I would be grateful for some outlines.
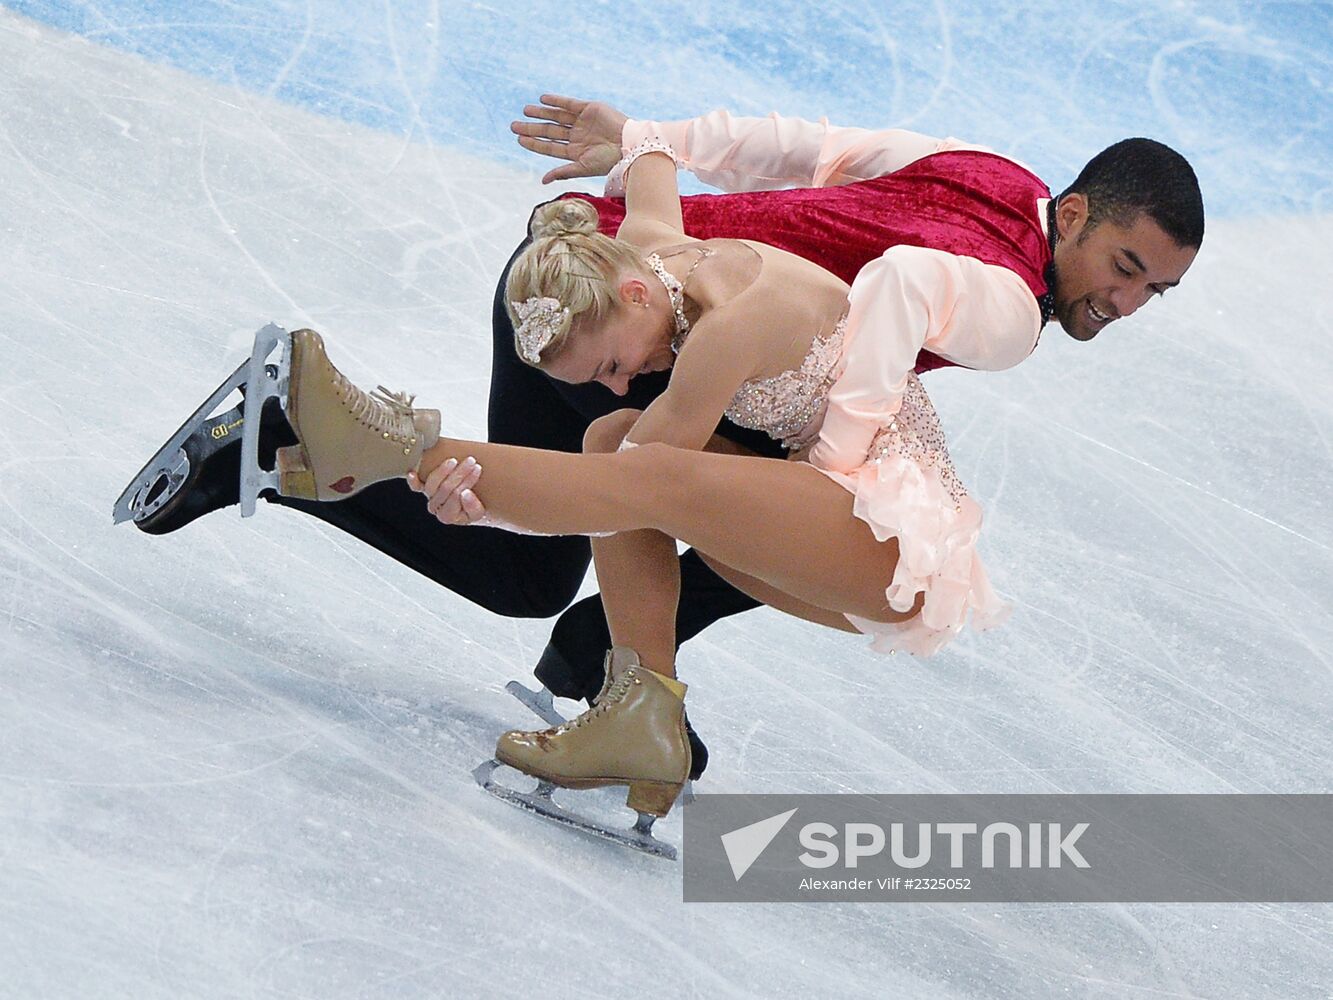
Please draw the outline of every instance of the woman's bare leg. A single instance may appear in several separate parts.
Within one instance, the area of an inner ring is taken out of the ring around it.
[[[848,621],[845,615],[810,604],[781,591],[766,582],[722,564],[701,551],[700,558],[719,576],[738,590],[770,607],[798,618],[838,630],[855,633],[859,631]]]
[[[722,563],[815,607],[882,621],[899,621],[911,616],[889,610],[884,590],[893,575],[898,553],[896,539],[878,543],[867,525],[852,515],[852,495],[805,463],[694,452],[651,443],[619,454],[574,455],[443,438],[423,456],[420,472],[423,477],[446,459],[474,456],[484,470],[477,492],[488,509],[499,518],[535,531],[562,534],[654,528],[694,546]]]
[[[679,566],[675,538],[653,529],[642,529],[591,540],[605,614],[614,645],[635,649],[645,666],[674,677],[675,621],[680,589]],[[844,615],[801,601],[754,577],[724,565],[701,551],[698,555],[716,573],[739,590],[777,610],[820,625],[853,633],[857,631]],[[595,420],[584,437],[584,453],[615,453],[643,411],[626,409]],[[713,453],[758,457],[754,452],[716,434],[703,449]]]
[[[644,666],[668,676],[675,677],[675,624],[680,595],[680,571],[675,539],[657,530],[645,528],[590,540],[603,607],[613,645],[635,650]],[[585,433],[583,447],[584,454],[615,454],[642,411],[626,409],[594,421]]]
[[[606,618],[613,644],[636,650],[644,667],[675,677],[676,620],[680,594],[680,570],[675,538],[655,529],[645,528],[592,539],[592,551]],[[625,408],[592,422],[585,435],[583,445],[584,454],[609,454],[617,451],[643,411]],[[755,456],[753,452],[725,438],[715,435],[704,450],[723,454]]]

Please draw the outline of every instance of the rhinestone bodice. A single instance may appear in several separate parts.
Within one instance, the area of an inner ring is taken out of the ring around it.
[[[829,393],[838,377],[846,323],[845,317],[827,337],[816,337],[800,367],[774,376],[746,381],[736,393],[725,415],[740,426],[765,432],[791,450],[813,443],[826,410]],[[879,463],[896,454],[938,474],[942,487],[956,508],[967,495],[951,461],[945,435],[932,403],[915,372],[908,374],[899,411],[877,432],[868,451],[867,462]]]
[[[765,432],[789,449],[809,442],[811,425],[822,419],[829,391],[836,379],[843,343],[846,321],[844,317],[827,336],[815,338],[800,367],[769,377],[753,379],[742,384],[725,412],[730,420],[740,426]]]
[[[944,432],[932,403],[915,373],[908,375],[900,409],[876,435],[868,451],[868,460],[873,463],[881,462],[893,455],[901,455],[924,469],[935,469],[941,484],[957,509],[967,494],[951,461]]]

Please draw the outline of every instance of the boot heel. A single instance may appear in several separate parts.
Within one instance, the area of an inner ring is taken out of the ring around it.
[[[282,495],[310,500],[318,499],[314,472],[309,468],[308,459],[302,446],[298,444],[279,448],[276,455],[276,462],[279,475],[279,491]]]
[[[655,782],[639,782],[630,784],[627,802],[628,807],[638,812],[642,812],[661,817],[667,815],[683,788],[683,783]]]

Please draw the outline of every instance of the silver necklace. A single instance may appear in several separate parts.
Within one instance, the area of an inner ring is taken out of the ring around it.
[[[659,254],[653,252],[645,260],[667,290],[670,302],[674,312],[676,333],[672,339],[671,348],[674,353],[679,352],[690,329],[690,325],[684,314],[684,305],[683,282],[667,271]],[[700,247],[700,254],[691,266],[685,278],[687,282],[702,261],[713,254],[713,249],[708,247]]]
[[[675,332],[671,345],[673,352],[678,352],[690,328],[683,309],[684,299],[682,283],[666,270],[661,258],[656,252],[647,256],[647,263],[666,289],[674,312]]]

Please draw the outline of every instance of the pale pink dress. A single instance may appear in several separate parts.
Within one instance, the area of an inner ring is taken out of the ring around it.
[[[922,611],[902,624],[886,624],[846,615],[855,628],[873,637],[872,648],[882,652],[904,651],[921,656],[931,656],[968,623],[984,629],[1001,623],[1010,609],[994,592],[975,548],[983,519],[980,507],[965,491],[952,464],[938,416],[916,374],[907,373],[893,413],[873,435],[863,459],[846,471],[831,470],[821,459],[821,447],[814,448],[811,465],[854,495],[853,514],[868,524],[879,541],[898,538],[900,555],[893,578],[884,582],[888,604],[897,611],[909,611],[919,592],[925,595]],[[816,338],[800,368],[743,384],[725,413],[735,424],[767,432],[793,450],[816,441],[830,401],[846,377],[848,319],[842,320],[828,338]]]

